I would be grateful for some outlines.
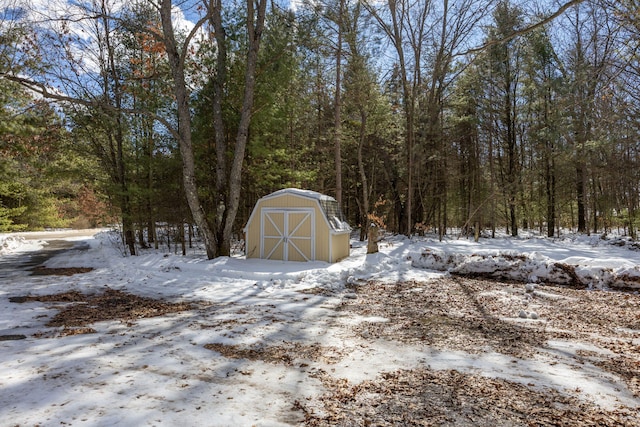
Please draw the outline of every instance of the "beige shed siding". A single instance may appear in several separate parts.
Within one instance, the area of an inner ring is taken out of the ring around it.
[[[306,261],[311,259],[309,255],[312,251],[311,245],[311,241],[309,240],[305,242],[296,242],[295,245],[291,244],[289,245],[288,256],[288,261]]]
[[[305,207],[310,207],[317,208],[317,204],[315,200],[290,194],[286,194],[284,195],[276,196],[262,201],[262,207],[288,208]]]
[[[315,224],[310,221],[305,222],[295,231],[293,242],[296,249],[289,246],[288,257],[290,261],[305,261],[304,256],[299,251],[305,254],[313,254],[313,259],[335,262],[349,255],[349,233],[332,234],[328,224],[324,218],[324,214],[316,200],[291,194],[285,194],[272,197],[267,197],[258,201],[247,225],[245,240],[247,258],[260,258],[261,238],[261,218],[263,209],[280,209],[293,212],[288,220],[296,223],[303,218],[304,212],[297,213],[294,209],[313,209],[314,213]],[[264,257],[269,254],[277,243],[277,239],[266,238],[264,242]],[[275,212],[271,212],[271,216],[281,232],[284,228],[284,214],[280,213],[274,216]],[[275,236],[277,231],[273,224],[269,221],[264,221],[264,233],[268,236]],[[283,259],[283,248],[278,246],[269,258],[274,259]],[[313,235],[315,239],[315,251],[311,249],[312,240],[295,237]],[[315,226],[315,230],[311,230],[311,225]]]
[[[260,258],[260,221],[258,218],[257,220],[252,217],[256,216],[252,214],[248,223],[247,228],[245,234],[245,250],[247,258]],[[254,207],[254,213],[257,212],[258,206]]]
[[[332,258],[331,262],[336,262],[348,256],[349,256],[350,242],[350,233],[346,232],[347,233],[334,234],[332,240]]]

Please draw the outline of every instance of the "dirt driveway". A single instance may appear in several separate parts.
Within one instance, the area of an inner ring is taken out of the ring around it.
[[[46,241],[46,245],[42,249],[31,251],[24,253],[11,253],[0,256],[0,285],[13,286],[16,281],[17,277],[30,274],[33,268],[42,264],[53,257],[70,250],[83,250],[88,248],[87,243],[82,242],[83,238],[90,238],[103,229],[85,229],[83,230],[67,230],[40,232],[25,232],[11,233],[11,237],[18,237],[32,241]]]

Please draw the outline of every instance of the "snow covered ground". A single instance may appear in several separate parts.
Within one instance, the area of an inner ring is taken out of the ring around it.
[[[33,240],[29,240],[22,236],[16,236],[8,234],[0,234],[0,256],[9,254],[27,252],[37,250],[43,248],[43,241],[35,239]]]
[[[481,239],[478,244],[470,240],[390,237],[380,243],[380,254],[366,255],[366,246],[356,241],[350,257],[338,263],[290,263],[233,257],[207,260],[202,249],[193,249],[184,257],[167,250],[149,251],[135,257],[124,257],[113,233],[102,232],[87,241],[90,249],[73,251],[46,262],[48,268],[93,267],[91,272],[69,276],[49,275],[24,276],[0,285],[0,336],[26,336],[22,339],[0,340],[0,426],[63,425],[115,426],[120,425],[247,426],[295,425],[305,420],[298,403],[323,411],[317,400],[326,390],[319,371],[354,385],[395,370],[428,367],[433,370],[452,369],[568,393],[607,410],[640,407],[640,401],[615,374],[601,370],[595,364],[580,364],[575,355],[584,350],[606,355],[606,351],[587,344],[558,340],[545,344],[550,356],[520,359],[486,348],[480,353],[444,349],[383,339],[367,340],[353,334],[350,328],[365,323],[385,323],[389,318],[348,315],[336,309],[341,303],[358,299],[353,289],[373,280],[383,285],[409,281],[428,285],[453,274],[468,274],[517,280],[534,288],[538,282],[562,283],[594,289],[640,288],[640,251],[625,239],[602,239],[597,236],[570,236],[562,239],[528,238]],[[139,296],[194,304],[191,310],[135,320],[113,320],[90,324],[95,333],[63,334],[63,328],[46,325],[68,302],[10,302],[19,296],[41,296],[73,291],[96,296],[108,289],[124,291]],[[253,357],[226,357],[223,348],[257,348],[277,345],[286,350],[280,364]],[[0,234],[0,256],[32,251],[47,243]],[[629,345],[640,346],[640,327],[626,331],[631,337]],[[324,349],[321,357],[305,357],[316,345]],[[514,312],[512,322],[528,321]]]

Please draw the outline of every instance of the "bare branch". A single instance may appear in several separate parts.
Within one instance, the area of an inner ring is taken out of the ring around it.
[[[185,40],[181,50],[180,54],[182,58],[186,58],[189,46],[191,41],[197,32],[210,18],[212,13],[211,9],[207,9],[207,13],[200,19],[196,23],[190,32]]]
[[[160,123],[177,139],[179,135],[169,121],[162,117],[156,114],[146,110],[126,108],[118,108],[103,102],[99,99],[95,98],[90,100],[73,97],[53,92],[45,85],[26,78],[13,75],[6,73],[0,73],[0,78],[17,83],[29,90],[41,96],[46,99],[66,103],[88,107],[97,108],[108,111],[117,111],[129,114],[135,114],[144,115],[152,118]]]
[[[471,54],[478,53],[485,50],[490,47],[507,42],[515,38],[531,32],[545,25],[554,20],[565,12],[566,10],[583,2],[585,0],[571,0],[564,4],[554,13],[546,18],[520,30],[514,32],[508,36],[498,40],[492,40],[478,47],[466,50],[466,51],[455,54],[454,56],[465,56]]]

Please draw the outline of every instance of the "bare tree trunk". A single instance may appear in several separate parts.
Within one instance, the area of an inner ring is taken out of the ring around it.
[[[507,69],[505,84],[506,89],[505,110],[506,131],[507,159],[508,166],[507,169],[507,186],[509,215],[511,227],[511,235],[515,238],[518,234],[517,207],[517,161],[518,157],[517,150],[516,123],[516,98],[516,90],[517,82],[511,78],[511,67]]]
[[[405,134],[407,169],[407,182],[405,210],[406,214],[406,236],[411,235],[414,227],[413,210],[414,190],[415,131],[414,127],[415,119],[415,89],[420,86],[421,74],[420,57],[422,50],[421,44],[424,40],[425,21],[430,3],[429,0],[423,4],[416,3],[422,8],[414,15],[410,13],[410,5],[402,1],[394,0],[387,0],[387,5],[391,19],[391,23],[386,23],[370,2],[363,2],[364,7],[373,15],[389,38],[395,49],[398,56],[398,62],[402,84],[404,117],[406,125]],[[414,61],[417,65],[413,68],[413,75],[410,82],[408,76],[408,67],[405,56],[405,42],[403,34],[408,28],[412,28],[411,41],[414,57]],[[419,21],[418,23],[409,23],[405,21],[415,15]]]
[[[153,132],[151,129],[148,129],[149,134],[147,140],[146,152],[147,160],[147,165],[146,188],[147,192],[146,197],[146,207],[148,238],[149,243],[153,243],[155,248],[158,249],[158,246],[156,230],[156,223],[152,201],[153,181],[153,151],[154,145],[152,136]]]
[[[185,227],[186,223],[183,221],[179,224],[180,228],[180,235],[181,243],[182,255],[186,257],[186,244]]]
[[[547,237],[553,237],[555,232],[556,217],[555,213],[556,207],[556,188],[555,165],[555,161],[552,156],[551,159],[546,159],[546,170],[545,174],[547,203]]]
[[[223,241],[223,236],[219,233],[223,228],[225,207],[228,199],[227,188],[227,183],[228,179],[227,172],[227,144],[225,127],[222,108],[222,100],[224,96],[224,87],[227,76],[227,58],[226,31],[222,22],[222,1],[213,1],[211,7],[211,24],[214,30],[216,45],[216,74],[213,80],[214,94],[212,102],[214,131],[214,136],[216,151],[216,191],[215,202],[216,214],[215,227],[218,231],[217,236],[218,242]]]
[[[576,184],[577,204],[578,226],[578,232],[583,233],[587,231],[586,218],[585,195],[585,188],[584,167],[582,160],[577,160],[576,169]]]
[[[247,26],[249,46],[247,57],[247,64],[245,74],[245,82],[243,102],[234,148],[234,156],[229,175],[228,188],[228,198],[223,217],[224,222],[220,240],[218,246],[219,256],[230,256],[233,226],[239,205],[241,186],[241,175],[253,106],[256,80],[256,72],[258,60],[258,54],[265,21],[267,0],[259,0],[257,12],[254,8],[253,0],[247,0]]]
[[[493,127],[491,127],[489,131],[488,150],[488,157],[490,176],[490,183],[489,192],[491,199],[490,221],[491,223],[491,237],[495,239],[496,225],[496,218],[495,220],[497,205],[496,206],[495,187],[495,183],[496,177],[494,161],[494,146]],[[490,114],[491,118],[493,123],[493,114]]]
[[[180,52],[177,45],[171,15],[172,4],[171,0],[162,0],[160,6],[160,12],[166,52],[174,83],[173,87],[176,100],[178,120],[178,130],[177,134],[182,160],[183,184],[186,198],[194,220],[203,238],[208,259],[218,257],[216,239],[209,225],[204,211],[201,205],[195,175],[195,162],[192,145],[191,120],[189,100],[189,95],[186,84],[184,65],[184,49]]]
[[[366,228],[369,220],[368,216],[370,208],[369,195],[369,188],[368,179],[365,171],[362,151],[366,136],[367,116],[365,109],[361,106],[360,111],[361,118],[359,140],[357,154],[358,169],[360,176],[362,191],[362,203],[358,205],[360,208],[361,224],[360,241],[364,241],[366,234]]]
[[[367,250],[367,254],[377,253],[379,251],[378,244],[378,226],[372,223],[372,224],[368,225],[368,237]]]
[[[106,69],[103,76],[104,86],[104,98],[110,98],[112,92],[114,105],[116,109],[115,118],[115,128],[109,132],[115,140],[116,146],[116,150],[115,163],[117,167],[117,181],[120,188],[120,203],[125,244],[128,248],[131,255],[136,255],[135,240],[135,232],[133,222],[133,216],[127,180],[126,167],[124,157],[124,139],[122,117],[122,94],[119,82],[120,82],[117,69],[115,62],[115,50],[112,44],[109,30],[108,13],[107,6],[104,0],[100,3],[104,32],[104,37],[103,41],[107,56],[103,65]],[[113,81],[113,86],[108,82],[109,75]]]
[[[341,137],[341,85],[341,73],[343,33],[344,0],[340,0],[338,14],[336,22],[338,33],[336,56],[336,82],[335,93],[334,116],[334,137],[336,188],[336,199],[339,206],[342,206],[342,170]]]

